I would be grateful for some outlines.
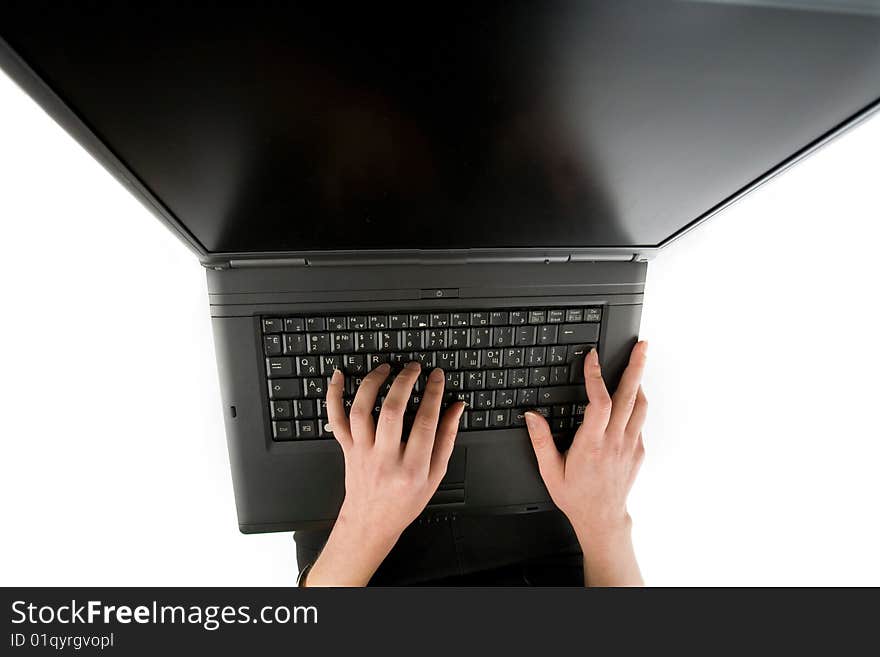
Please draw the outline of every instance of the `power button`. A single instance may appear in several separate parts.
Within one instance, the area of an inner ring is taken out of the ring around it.
[[[429,288],[420,290],[420,299],[426,299],[459,298],[459,288]]]

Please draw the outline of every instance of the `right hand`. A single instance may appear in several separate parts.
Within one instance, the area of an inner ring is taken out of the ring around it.
[[[601,374],[597,351],[591,350],[584,362],[585,385],[589,401],[583,422],[576,432],[571,447],[563,455],[556,447],[548,424],[542,416],[533,412],[526,413],[527,425],[542,477],[555,504],[569,519],[583,548],[586,564],[595,552],[603,553],[604,557],[613,558],[613,552],[631,551],[630,534],[631,521],[626,506],[626,500],[644,457],[642,430],[647,415],[647,402],[640,383],[646,360],[647,342],[639,342],[632,351],[629,362],[613,399],[609,394]],[[633,556],[624,573],[618,571],[619,583],[640,583],[641,579]]]

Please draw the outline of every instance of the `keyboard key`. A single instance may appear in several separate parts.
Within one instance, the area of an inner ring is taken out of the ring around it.
[[[299,356],[296,360],[297,374],[302,377],[311,376],[318,376],[321,372],[319,358],[316,356]]]
[[[489,368],[498,368],[502,366],[503,361],[502,354],[502,350],[496,349],[487,349],[482,351],[482,362],[484,367]]]
[[[264,337],[264,351],[266,356],[274,356],[279,355],[283,352],[281,335],[268,335]]]
[[[326,392],[326,380],[323,378],[313,377],[304,379],[304,392],[306,397],[311,398],[321,398],[325,396]]]
[[[467,329],[449,329],[449,340],[448,345],[450,348],[459,349],[465,348],[469,346],[469,342],[468,338],[469,332]]]
[[[325,318],[321,317],[310,317],[305,320],[306,326],[306,330],[311,332],[314,331],[322,331],[326,330],[326,323]]]
[[[459,367],[463,369],[477,369],[480,367],[481,359],[481,352],[478,350],[464,350],[460,352]]]
[[[307,353],[306,336],[302,333],[298,333],[296,334],[283,334],[284,341],[283,350],[285,354],[294,355]]]
[[[562,323],[565,319],[565,311],[561,309],[553,309],[548,311],[547,316],[547,321],[552,324],[558,323]]]
[[[305,332],[305,320],[300,317],[295,317],[293,318],[286,318],[284,321],[284,332]]]
[[[481,410],[479,411],[473,411],[468,413],[468,421],[467,419],[468,428],[473,429],[483,429],[487,428],[488,422],[488,411]]]
[[[503,408],[513,408],[516,404],[516,390],[499,390],[495,392],[495,398],[494,402],[496,407]]]
[[[374,331],[369,331],[365,332],[355,332],[355,352],[371,352],[376,351],[378,346],[377,337],[377,333]]]
[[[330,352],[331,340],[330,333],[323,332],[321,333],[307,333],[307,349],[309,354],[318,354]]]
[[[414,354],[414,359],[421,364],[424,370],[432,369],[436,367],[435,360],[435,352],[426,352],[422,351]]]
[[[583,321],[583,309],[566,309],[565,322],[579,322]]]
[[[276,440],[290,440],[294,438],[294,427],[292,422],[288,421],[272,421],[273,437]]]
[[[553,417],[570,417],[572,414],[572,405],[568,404],[560,404],[552,406],[552,413]]]
[[[291,402],[287,401],[272,401],[270,404],[270,409],[272,420],[289,420],[292,416]]]
[[[348,375],[363,374],[367,372],[366,356],[358,353],[344,356],[344,370]]]
[[[346,316],[331,316],[326,318],[326,326],[327,330],[332,331],[336,331],[345,330],[347,327]]]
[[[302,388],[300,379],[276,379],[269,382],[269,398],[273,400],[278,399],[295,399],[302,396]]]
[[[578,324],[563,324],[559,326],[559,335],[558,340],[559,344],[573,344],[585,342],[594,342],[598,339],[599,333],[599,324],[595,323],[590,324],[586,323]]]
[[[550,385],[564,385],[569,383],[569,367],[566,365],[552,367],[550,371],[550,379],[549,381]]]
[[[420,314],[412,314],[410,317],[410,328],[428,328],[430,325],[430,318],[429,314],[422,313]]]
[[[512,311],[509,315],[509,323],[512,325],[523,325],[527,323],[528,316],[526,311]]]
[[[383,354],[377,353],[368,355],[368,369],[371,371],[380,365],[389,362],[389,358],[388,354]]]
[[[297,400],[293,402],[293,417],[296,419],[312,419],[316,417],[317,413],[316,399],[307,399],[305,400]]]
[[[504,350],[503,363],[506,367],[519,367],[525,364],[525,352],[523,348],[511,348]]]
[[[368,320],[369,328],[374,329],[385,329],[389,328],[387,315],[369,315]]]
[[[354,347],[353,340],[353,334],[348,332],[337,332],[332,334],[332,340],[331,351],[334,353],[351,353]]]
[[[514,343],[514,328],[509,326],[503,327],[496,327],[492,329],[492,345],[496,347],[501,347],[512,346]]]
[[[584,310],[584,322],[600,322],[601,320],[602,311],[601,308],[588,308]]]
[[[517,328],[515,336],[515,344],[518,346],[523,346],[534,345],[536,341],[536,327],[532,326],[521,326]]]
[[[569,347],[556,345],[552,345],[547,350],[547,358],[546,362],[551,365],[560,364],[567,362],[567,354]]]
[[[504,388],[507,384],[507,374],[506,370],[497,370],[487,370],[486,387],[491,389]]]
[[[394,329],[405,329],[410,328],[410,319],[409,315],[397,314],[393,314],[389,316],[389,328]]]
[[[313,438],[317,436],[317,425],[315,420],[302,420],[295,422],[295,434],[297,438]]]
[[[548,422],[552,433],[558,433],[568,431],[571,427],[571,418],[552,417]]]
[[[378,336],[378,342],[379,340],[378,349],[381,351],[396,351],[400,349],[400,338],[402,337],[398,331],[379,331]]]
[[[530,386],[541,386],[549,384],[550,374],[550,367],[536,367],[530,369],[529,382]]]
[[[538,403],[545,405],[552,405],[566,403],[572,403],[586,401],[586,394],[584,386],[572,385],[560,386],[544,387],[540,388],[538,395]]]
[[[546,360],[546,347],[541,346],[539,347],[530,347],[525,350],[525,364],[528,366],[541,366],[545,364]]]
[[[478,327],[483,327],[489,325],[489,314],[485,312],[472,312],[470,316],[471,326]]]
[[[283,323],[281,319],[277,318],[271,318],[267,319],[263,319],[262,322],[263,333],[278,333],[282,332],[283,328]]]
[[[431,329],[427,331],[426,344],[426,348],[435,350],[444,349],[447,347],[447,333],[446,329]]]
[[[528,317],[528,324],[544,324],[546,321],[546,312],[543,310],[530,310]]]
[[[466,371],[465,386],[467,390],[477,390],[485,388],[485,371],[479,370],[481,371]]]
[[[494,311],[490,313],[490,324],[493,326],[503,326],[509,324],[509,313],[504,311]]]
[[[464,389],[462,372],[447,372],[445,374],[445,390],[450,391],[458,391]]]
[[[490,428],[506,428],[510,426],[510,410],[501,410],[497,409],[490,412],[489,417],[489,424]]]
[[[555,325],[543,325],[538,328],[537,343],[541,345],[554,344],[557,340],[557,331],[558,327]]]
[[[474,407],[481,410],[490,409],[493,407],[494,401],[494,392],[490,391],[479,391],[474,394]]]
[[[458,352],[452,351],[441,351],[436,353],[436,366],[444,370],[445,371],[458,369]]]
[[[487,328],[471,328],[469,336],[469,347],[485,348],[492,346],[491,341],[491,329]]]
[[[409,330],[404,332],[403,337],[403,343],[402,348],[411,351],[416,351],[424,349],[424,332],[419,329],[414,330]]]
[[[516,427],[522,427],[526,425],[525,418],[525,409],[517,409],[511,411],[511,426]]]
[[[469,313],[452,313],[450,321],[451,326],[456,327],[465,327],[469,325]]]
[[[508,375],[508,386],[515,388],[527,387],[528,383],[529,372],[527,368],[518,368],[509,370]]]
[[[368,328],[368,317],[366,316],[356,315],[358,316],[349,316],[347,328],[351,330],[363,330]]]
[[[319,432],[319,436],[323,438],[331,438],[334,436],[331,425],[326,419],[317,422]]]
[[[450,317],[448,313],[433,313],[430,317],[430,326],[444,328],[449,326],[450,322]]]
[[[267,358],[266,361],[267,376],[270,378],[283,377],[289,377],[294,375],[294,363],[292,358],[286,357],[274,357],[272,358]]]
[[[537,388],[522,388],[517,391],[517,405],[523,407],[529,408],[534,407],[537,402]]]
[[[327,355],[319,357],[321,373],[329,377],[333,374],[334,370],[338,370],[345,372],[346,370],[344,362],[344,356],[340,355]]]

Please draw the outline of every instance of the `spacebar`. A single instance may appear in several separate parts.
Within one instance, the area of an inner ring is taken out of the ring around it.
[[[538,394],[538,400],[541,405],[550,404],[560,404],[586,401],[586,392],[584,386],[580,385],[572,385],[568,386],[559,386],[540,388]]]

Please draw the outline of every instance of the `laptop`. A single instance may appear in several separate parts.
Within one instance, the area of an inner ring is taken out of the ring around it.
[[[334,9],[273,3],[218,7],[62,5],[5,1],[0,9],[0,66],[188,246],[205,267],[239,528],[246,533],[321,527],[333,522],[344,494],[342,457],[325,417],[324,392],[332,369],[343,369],[350,401],[362,377],[380,362],[399,367],[412,359],[446,371],[446,403],[469,402],[447,474],[425,515],[526,513],[552,509],[522,423],[525,408],[547,415],[562,450],[570,442],[586,407],[581,367],[585,353],[596,347],[610,386],[616,384],[638,335],[649,260],[674,240],[876,109],[880,98],[880,15],[868,3],[589,2],[508,2],[420,11],[370,7]],[[410,418],[420,403],[418,386],[410,401]],[[148,254],[139,253],[135,265],[150,267]]]

